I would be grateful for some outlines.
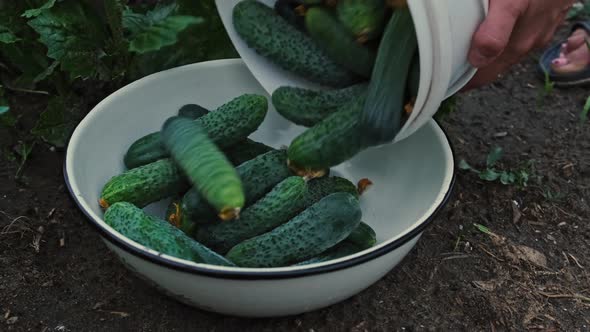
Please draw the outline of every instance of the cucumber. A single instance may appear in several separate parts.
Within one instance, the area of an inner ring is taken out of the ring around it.
[[[232,164],[207,135],[205,130],[198,122],[182,117],[174,117],[165,122],[161,131],[164,144],[174,160],[182,169],[191,182],[203,196],[215,209],[221,219],[226,220],[232,219],[238,216],[241,209],[245,203],[245,197],[243,188],[240,178]]]
[[[355,83],[358,79],[355,75],[333,61],[324,52],[311,38],[299,30],[273,11],[273,9],[255,0],[245,0],[238,3],[233,10],[233,23],[236,31],[249,47],[253,48],[256,52],[286,70],[299,75],[311,81],[324,85],[336,87],[344,87]]]
[[[383,31],[386,20],[385,0],[339,0],[336,9],[338,19],[341,24],[348,29],[349,32],[354,35],[359,42],[364,42],[378,38]]]
[[[291,172],[287,166],[287,158],[285,150],[273,150],[261,155],[238,166],[236,170],[242,182],[246,199],[247,206],[258,200],[280,182],[290,176]],[[198,223],[209,223],[215,215],[215,211],[200,194],[194,187],[187,192],[183,198],[182,208],[187,218]]]
[[[361,132],[358,119],[362,111],[363,104],[365,99],[359,98],[348,103],[342,106],[339,110],[307,130],[293,140],[288,149],[289,165],[300,174],[311,174],[316,171],[333,167],[351,158],[361,151],[364,147],[361,141]]]
[[[210,138],[221,148],[226,148],[244,140],[261,125],[266,115],[268,107],[268,102],[264,96],[252,94],[244,94],[222,105],[215,110],[200,118],[194,121],[203,126]],[[156,132],[141,138],[132,144],[128,150],[124,160],[125,164],[129,169],[149,163],[170,156],[162,142],[160,132]]]
[[[173,198],[170,203],[166,211],[165,217],[168,222],[181,230],[186,234],[192,237],[195,231],[196,227],[196,223],[186,217],[184,212],[182,209],[182,199],[183,195],[180,195]]]
[[[186,235],[180,230],[163,220],[147,214],[142,210],[130,203],[126,202],[117,202],[107,209],[104,215],[104,221],[115,230],[124,236],[153,250],[175,257],[201,263],[226,266],[234,266],[236,265]]]
[[[306,29],[311,37],[332,60],[356,74],[365,78],[369,78],[376,59],[376,55],[373,51],[356,41],[354,36],[343,26],[331,12],[324,8],[320,7],[313,7],[308,9],[305,18]]]
[[[344,241],[339,243],[333,247],[322,253],[310,259],[294,264],[296,266],[306,265],[325,262],[333,260],[352,255],[363,250],[352,243]]]
[[[367,101],[364,106],[361,118],[361,128],[363,144],[369,146],[384,144],[392,141],[402,127],[402,116],[404,112],[406,88],[409,69],[417,49],[417,39],[412,17],[407,6],[395,10],[387,26],[379,48],[377,57],[368,91]]]
[[[305,32],[305,27],[304,12],[306,9],[302,0],[277,0],[274,5],[274,9],[276,13],[300,31]]]
[[[307,189],[305,180],[301,177],[293,176],[284,180],[276,186],[267,194],[261,199],[251,206],[245,209],[241,215],[239,220],[229,222],[205,225],[197,230],[196,237],[197,240],[219,253],[226,253],[234,246],[243,241],[253,237],[267,232],[291,219],[303,208]]]
[[[346,241],[347,241],[355,245],[362,250],[364,250],[373,247],[376,243],[376,234],[374,230],[367,224],[361,221],[359,224],[347,238]]]
[[[280,87],[273,92],[271,100],[273,105],[279,114],[295,124],[310,127],[337,111],[337,109],[346,103],[361,96],[366,92],[368,84],[360,83],[343,89],[327,90],[318,91],[302,88],[286,86]]]
[[[273,148],[262,143],[257,142],[249,139],[248,139],[224,150],[229,159],[235,166],[239,165],[260,155],[274,150]]]
[[[419,57],[417,53],[412,62],[408,76],[407,92],[406,97],[408,99],[416,98],[418,94],[420,79],[420,64]]]
[[[209,113],[209,111],[203,107],[199,105],[195,104],[188,104],[183,106],[179,109],[178,114],[179,116],[188,118],[193,119],[197,119]]]
[[[357,187],[350,181],[344,178],[336,176],[328,177],[314,179],[308,182],[308,189],[304,205],[305,207],[309,207],[321,200],[323,198],[331,194],[338,192],[346,192],[358,198]]]
[[[125,201],[141,207],[168,197],[176,195],[188,189],[189,183],[183,175],[181,171],[171,159],[163,159],[152,163],[129,170],[111,178],[104,186],[100,195],[99,204],[105,209],[117,202]]]
[[[286,223],[268,232],[244,241],[234,247],[227,253],[226,258],[238,265],[244,267],[275,267],[286,266],[315,256],[325,251],[345,239],[359,224],[361,217],[361,211],[358,200],[353,195],[346,193],[335,193],[324,198],[301,213]]]
[[[376,235],[373,229],[365,223],[361,221],[359,224],[351,233],[347,238],[333,247],[313,258],[294,264],[295,266],[312,264],[324,262],[351,255],[369,248],[375,245],[376,241]]]

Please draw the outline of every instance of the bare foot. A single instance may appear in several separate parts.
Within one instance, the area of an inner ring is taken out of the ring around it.
[[[586,44],[586,40],[589,40],[590,37],[585,29],[576,29],[574,32],[562,46],[561,49],[560,56],[552,61],[551,67],[554,72],[563,74],[572,73],[585,69],[590,63],[590,50]]]

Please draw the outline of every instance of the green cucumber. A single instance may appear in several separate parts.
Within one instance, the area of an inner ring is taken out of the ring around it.
[[[344,105],[339,110],[307,130],[293,140],[288,149],[288,156],[291,167],[303,173],[307,172],[312,173],[316,171],[333,167],[353,157],[364,148],[361,141],[361,133],[358,118],[359,120],[365,98],[359,98]]]
[[[301,177],[293,176],[282,181],[261,199],[251,206],[245,209],[242,213],[239,220],[228,222],[205,225],[198,228],[195,239],[219,253],[227,253],[232,247],[245,240],[269,231],[282,224],[288,221],[298,213],[303,208],[307,189],[305,180]]]
[[[336,9],[338,20],[356,37],[358,41],[363,42],[375,39],[379,37],[383,31],[386,20],[385,0],[339,0]]]
[[[210,138],[221,148],[226,148],[244,140],[261,125],[266,115],[268,107],[268,102],[264,96],[252,94],[244,94],[222,105],[215,110],[200,118],[194,121],[203,126]],[[125,164],[129,169],[149,163],[169,156],[168,152],[162,142],[160,132],[156,132],[145,136],[136,141],[131,145],[126,154],[124,160]]]
[[[339,87],[349,86],[358,80],[356,76],[329,58],[319,46],[308,36],[293,26],[269,7],[255,0],[245,0],[238,3],[233,10],[233,24],[236,31],[249,47],[253,48],[256,52],[286,70],[302,76],[311,81],[328,86]]]
[[[186,218],[185,214],[182,209],[182,199],[183,195],[179,195],[174,197],[171,201],[167,208],[165,216],[167,221],[181,230],[186,234],[192,237],[195,231],[197,224],[190,219]]]
[[[358,200],[353,195],[346,193],[335,193],[324,198],[301,213],[286,223],[268,232],[244,241],[234,247],[227,253],[226,258],[238,265],[244,267],[275,267],[286,266],[315,256],[325,251],[345,239],[358,226],[362,215]]]
[[[374,67],[367,98],[361,117],[361,128],[363,144],[369,146],[378,145],[391,142],[402,127],[402,116],[404,112],[406,90],[408,73],[417,49],[417,38],[411,14],[407,7],[395,9],[387,26],[379,47],[377,59]]]
[[[325,90],[313,90],[302,88],[286,86],[280,87],[272,93],[272,103],[276,110],[280,114],[288,120],[298,125],[311,127],[335,112],[346,103],[361,96],[366,92],[368,84],[360,83],[343,89]]]
[[[287,158],[285,150],[273,150],[261,155],[238,166],[236,170],[242,182],[246,199],[246,207],[261,198],[277,184],[292,174],[287,166]],[[182,208],[187,218],[197,223],[210,222],[215,215],[214,210],[194,187],[187,192],[183,198]]]
[[[337,19],[329,10],[321,7],[313,7],[308,9],[305,18],[306,29],[311,37],[332,60],[356,74],[366,78],[370,78],[375,61],[376,55],[372,50],[357,42],[354,37]]]
[[[209,113],[209,111],[203,107],[199,105],[195,104],[186,104],[180,108],[178,112],[178,116],[184,117],[192,119],[197,119]]]
[[[101,193],[99,203],[105,209],[117,202],[129,202],[139,207],[143,207],[149,204],[180,193],[188,189],[189,183],[183,175],[181,171],[171,159],[163,159],[124,172],[111,178],[104,186]]]
[[[257,142],[249,139],[248,139],[224,150],[229,159],[235,166],[239,165],[260,155],[274,150],[273,148],[262,143]]]
[[[354,244],[349,242],[345,240],[345,241],[339,243],[333,247],[315,257],[306,260],[293,265],[296,266],[306,265],[320,263],[329,261],[352,255],[363,250]]]
[[[420,63],[418,54],[417,53],[412,62],[408,76],[407,92],[406,97],[408,99],[416,98],[418,94],[420,79]]]
[[[274,9],[276,13],[300,31],[305,32],[305,23],[304,14],[303,10],[307,9],[303,6],[303,2],[298,0],[277,0],[274,5]]]
[[[376,234],[374,230],[367,224],[362,221],[347,238],[346,241],[352,243],[358,247],[363,250],[373,247],[376,243]]]
[[[243,188],[240,178],[233,166],[221,150],[215,145],[201,125],[195,121],[181,117],[174,117],[165,122],[161,131],[164,144],[174,160],[182,169],[191,182],[209,203],[215,208],[221,219],[226,220],[232,219],[238,216],[245,203],[245,197]]]
[[[117,202],[107,209],[104,215],[104,221],[119,233],[128,238],[149,248],[167,255],[200,263],[227,266],[234,266],[236,265],[189,237],[180,230],[163,220],[147,214],[142,210],[130,203],[126,202]]]
[[[357,187],[350,181],[344,178],[336,176],[327,177],[310,180],[308,183],[308,189],[306,199],[304,206],[309,207],[321,200],[323,198],[331,194],[338,192],[346,192],[356,197],[358,197]]]

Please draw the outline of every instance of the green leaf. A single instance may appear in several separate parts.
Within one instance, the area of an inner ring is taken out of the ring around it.
[[[491,234],[491,232],[489,228],[480,224],[474,223],[473,225],[481,232],[487,234]]]
[[[489,167],[493,167],[497,162],[497,161],[501,159],[503,155],[503,149],[499,147],[496,147],[488,154],[486,164]]]
[[[480,179],[492,182],[497,180],[500,176],[500,173],[499,173],[493,169],[486,169],[486,170],[480,173],[479,175]]]
[[[105,36],[102,27],[96,25],[95,18],[90,18],[80,3],[74,2],[68,2],[45,11],[27,23],[40,35],[39,39],[48,49],[47,53],[48,57],[61,63],[61,69],[69,73],[72,80],[79,77],[88,78],[95,77],[104,70],[100,59],[106,55],[103,49]]]
[[[75,126],[75,122],[70,114],[66,110],[65,102],[61,97],[56,97],[50,101],[46,110],[41,115],[36,125],[32,130],[31,133],[41,138],[48,143],[58,147],[64,147]]]
[[[586,100],[583,110],[580,115],[580,123],[584,123],[587,121],[589,112],[590,112],[590,98],[589,96]]]
[[[21,40],[21,39],[16,36],[9,28],[2,25],[0,25],[0,43],[7,44],[11,44]]]
[[[0,116],[4,115],[6,113],[10,110],[10,107],[8,106],[0,106]]]
[[[47,10],[51,8],[55,5],[56,1],[57,0],[50,0],[41,6],[41,7],[33,9],[26,10],[22,15],[22,17],[28,18],[32,18],[36,17],[40,15],[46,10]]]
[[[513,184],[515,182],[516,178],[515,174],[511,172],[502,171],[500,178],[500,182],[505,185]]]
[[[171,16],[153,25],[148,27],[143,31],[139,33],[130,41],[129,50],[141,54],[157,50],[163,47],[175,44],[177,41],[177,34],[191,25],[202,23],[204,19],[191,16]]]

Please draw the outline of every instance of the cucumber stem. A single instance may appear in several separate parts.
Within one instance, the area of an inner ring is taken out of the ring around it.
[[[292,172],[296,174],[295,175],[303,177],[306,181],[312,180],[313,179],[322,177],[326,175],[327,171],[323,169],[321,170],[315,170],[308,168],[302,168],[296,165],[292,162],[289,160],[287,160],[287,165]]]
[[[99,200],[99,205],[104,209],[108,209],[109,207],[109,205],[107,201],[102,198],[100,199]]]
[[[218,215],[221,220],[223,221],[227,221],[235,219],[239,219],[241,208],[225,208],[221,210],[221,211]]]

